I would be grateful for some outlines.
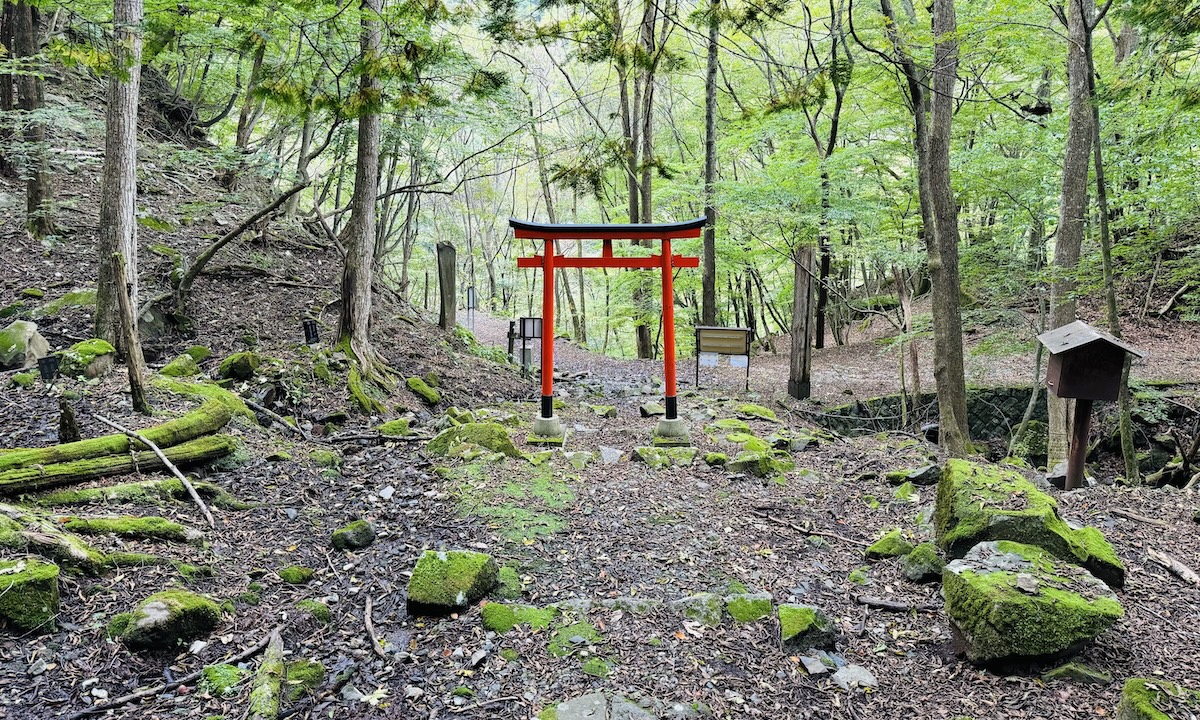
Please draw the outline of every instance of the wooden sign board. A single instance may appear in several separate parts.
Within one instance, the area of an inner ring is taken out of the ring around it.
[[[705,326],[696,326],[696,333],[697,353],[715,353],[723,355],[750,355],[751,331],[747,328],[732,328]]]

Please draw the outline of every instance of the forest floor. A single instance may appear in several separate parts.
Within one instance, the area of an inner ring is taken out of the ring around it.
[[[215,350],[206,372],[231,351],[251,348],[279,359],[288,372],[235,386],[248,397],[277,402],[317,436],[301,442],[275,426],[238,420],[230,429],[246,446],[241,462],[196,473],[254,506],[245,510],[213,508],[218,527],[207,530],[192,504],[169,502],[50,508],[64,514],[158,514],[204,531],[204,544],[169,544],[101,537],[94,541],[104,550],[150,552],[212,571],[183,577],[172,565],[117,569],[99,578],[64,575],[57,628],[46,634],[0,633],[0,719],[74,718],[125,694],[166,683],[245,651],[280,626],[289,657],[318,660],[328,673],[316,692],[285,703],[286,718],[531,718],[554,704],[600,689],[645,701],[663,717],[688,717],[694,703],[720,718],[1093,718],[1113,715],[1124,677],[1161,677],[1200,688],[1200,588],[1186,585],[1146,558],[1153,549],[1194,564],[1200,553],[1196,493],[1103,484],[1058,496],[1063,516],[1102,529],[1128,569],[1123,618],[1077,657],[1114,677],[1103,686],[1042,681],[1040,665],[1009,674],[979,669],[956,658],[938,587],[910,584],[894,561],[865,562],[862,546],[895,526],[927,539],[921,518],[934,498],[932,487],[904,500],[882,478],[885,472],[943,459],[937,447],[904,433],[826,440],[792,454],[797,469],[766,481],[697,462],[660,469],[629,460],[634,447],[646,444],[655,420],[639,417],[638,406],[659,397],[660,364],[606,358],[557,342],[568,451],[592,451],[596,461],[579,469],[563,453],[489,463],[430,457],[418,441],[341,440],[386,420],[354,413],[329,435],[320,419],[348,406],[344,383],[318,383],[299,338],[301,318],[318,317],[326,340],[336,317],[337,255],[333,248],[285,221],[234,242],[196,286],[193,335],[169,334],[148,343],[155,368],[197,342]],[[375,328],[381,353],[402,376],[438,373],[444,400],[431,408],[404,390],[389,398],[390,416],[408,412],[419,436],[428,436],[450,405],[515,415],[514,441],[526,453],[543,449],[525,443],[538,389],[509,366],[487,362],[409,307],[382,298]],[[555,630],[487,633],[477,605],[443,619],[408,615],[404,583],[424,549],[482,550],[519,573],[523,603],[571,602],[571,627],[564,656],[550,652]],[[172,262],[150,249],[160,243],[189,255],[266,201],[250,192],[224,194],[207,178],[179,170],[185,148],[149,142],[144,156],[163,170],[145,179],[142,200],[170,229],[141,228],[143,294],[162,284]],[[28,240],[12,207],[0,223],[0,308],[20,300],[25,287],[44,289],[46,303],[94,283],[97,185],[88,172],[62,173],[65,239],[47,247]],[[826,673],[808,674],[798,654],[780,647],[775,619],[708,626],[686,620],[668,603],[701,592],[725,593],[738,586],[770,593],[774,601],[816,604],[834,620],[840,636],[830,660],[865,667],[878,681],[872,693],[846,693]],[[0,374],[0,446],[35,447],[57,442],[58,397],[71,389],[85,437],[106,433],[96,415],[144,428],[195,404],[156,389],[151,398],[160,417],[143,419],[132,412],[121,371],[99,381],[15,389]],[[766,388],[780,387],[780,357],[755,357],[749,394],[737,369],[710,375],[699,393],[686,384],[679,404],[699,454],[739,450],[724,434],[704,430],[710,418],[744,417],[755,436],[814,430],[797,405]],[[232,604],[207,643],[168,652],[135,652],[105,637],[108,620],[154,592],[177,585]],[[895,354],[873,340],[817,353],[815,392],[826,404],[894,390]],[[192,681],[94,716],[118,718],[243,718],[247,712],[248,682],[221,698]],[[1160,342],[1144,367],[1175,379],[1200,381],[1195,353],[1196,325],[1152,323],[1129,330],[1135,346]],[[88,336],[89,308],[79,306],[37,320],[55,350]],[[329,547],[330,532],[356,517],[368,520],[378,533],[373,545],[350,553]],[[1003,361],[981,357],[977,363],[1006,382],[1028,382],[1031,355]],[[924,608],[907,612],[872,610],[858,600],[863,594]],[[329,625],[296,611],[301,600],[319,600],[332,610]],[[278,571],[294,564],[316,571],[307,584],[287,584]],[[741,415],[737,404],[748,401],[772,407],[779,421]],[[506,326],[480,314],[475,330],[495,344]],[[588,404],[615,405],[616,418],[599,417]],[[89,483],[94,486],[161,475],[145,473]],[[337,452],[336,468],[323,463],[317,450]],[[1133,511],[1155,525],[1113,511]]]

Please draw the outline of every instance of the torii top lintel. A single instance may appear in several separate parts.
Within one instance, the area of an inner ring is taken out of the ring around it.
[[[613,268],[650,269],[664,267],[663,256],[641,257],[618,257],[613,254],[611,240],[659,240],[668,248],[672,239],[698,238],[707,220],[702,217],[685,222],[648,224],[558,224],[529,222],[511,218],[509,222],[515,237],[547,241],[566,240],[603,240],[601,257],[576,257],[554,254],[554,267],[565,268]],[[699,258],[671,255],[668,267],[699,267]],[[542,256],[518,258],[518,268],[539,268],[545,264]]]

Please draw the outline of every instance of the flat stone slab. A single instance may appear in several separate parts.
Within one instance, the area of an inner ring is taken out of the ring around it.
[[[849,692],[878,688],[878,682],[873,674],[866,668],[858,665],[850,664],[839,669],[833,676],[834,683],[844,691]]]
[[[1083,569],[1034,546],[1005,541],[979,543],[963,558],[947,564],[942,577],[946,611],[966,658],[980,664],[1027,663],[1032,659],[1061,656],[1075,652],[1117,622],[1124,615],[1120,602],[1104,583]]]
[[[559,720],[656,720],[657,716],[638,704],[622,696],[610,693],[596,692],[560,703],[555,709],[555,717]]]

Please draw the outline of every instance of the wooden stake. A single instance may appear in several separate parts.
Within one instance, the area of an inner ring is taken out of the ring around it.
[[[66,398],[59,396],[58,403],[60,412],[58,438],[59,443],[77,442],[81,439],[81,435],[77,420],[73,409]]]
[[[152,410],[147,400],[144,380],[146,372],[146,367],[137,331],[137,320],[134,314],[128,287],[123,282],[118,286],[117,296],[120,333],[130,385],[133,406],[139,413],[150,415]],[[123,253],[113,253],[113,277],[118,279],[125,278],[125,263]]]
[[[1064,483],[1064,490],[1073,490],[1083,486],[1084,470],[1090,431],[1093,400],[1080,398],[1076,402],[1075,414],[1068,456],[1067,474]]]
[[[166,456],[160,448],[141,434],[126,428],[102,416],[96,415],[97,420],[109,426],[146,445],[182,483],[204,516],[209,526],[215,528],[215,520],[206,504],[197,492],[195,488],[187,478]]]

